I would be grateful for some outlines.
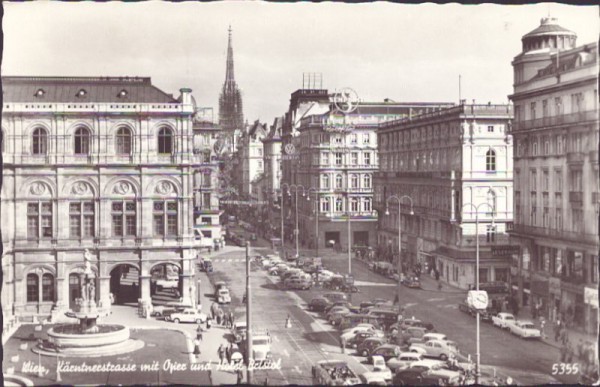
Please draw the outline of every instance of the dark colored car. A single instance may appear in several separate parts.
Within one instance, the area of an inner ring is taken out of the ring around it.
[[[386,340],[383,338],[375,337],[371,337],[366,339],[357,347],[357,351],[358,355],[363,356],[368,356],[377,348],[385,344]]]
[[[408,368],[408,369],[398,371],[394,376],[392,381],[393,385],[406,386],[428,386],[439,385],[440,378],[427,375],[427,371],[420,368],[416,369]]]
[[[422,327],[429,331],[433,331],[435,329],[434,328],[433,324],[419,320],[415,319],[405,319],[401,322],[400,326],[402,329],[406,329],[406,328],[411,326]]]
[[[354,337],[353,337],[346,342],[346,346],[352,348],[356,348],[362,344],[367,338],[374,337],[375,333],[370,331],[366,331],[364,332],[357,332]]]
[[[410,276],[408,277],[407,277],[402,280],[402,284],[410,288],[421,288],[421,284],[419,278],[414,276]]]
[[[309,302],[308,307],[311,311],[323,312],[327,309],[332,305],[330,301],[327,299],[323,297],[316,297],[318,298],[314,298]]]
[[[360,308],[352,305],[349,302],[345,301],[338,301],[331,304],[325,309],[325,313],[329,313],[330,309],[336,306],[343,306],[350,310],[350,311],[354,313],[358,313],[360,310]]]
[[[372,363],[372,357],[376,355],[383,357],[386,362],[392,358],[396,357],[401,354],[401,350],[399,346],[392,344],[384,344],[371,352],[368,358],[369,362]]]

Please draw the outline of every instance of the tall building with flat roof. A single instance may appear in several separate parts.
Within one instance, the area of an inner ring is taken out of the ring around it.
[[[598,47],[596,42],[576,47],[576,34],[560,26],[555,18],[543,18],[539,27],[524,36],[522,50],[513,60],[514,76],[514,92],[510,97],[514,103],[515,119],[513,134],[515,142],[514,171],[514,223],[510,238],[522,248],[513,257],[513,282],[519,303],[531,308],[534,312],[554,321],[568,319],[573,325],[597,335],[598,321],[598,223],[600,206],[598,157],[599,137],[598,96]]]
[[[506,223],[512,221],[512,138],[509,132],[513,109],[508,105],[480,105],[464,103],[458,106],[441,108],[424,114],[380,124],[378,130],[379,169],[375,174],[375,197],[374,208],[379,211],[377,250],[379,257],[398,265],[398,228],[401,222],[401,263],[406,273],[419,262],[423,268],[437,269],[441,279],[450,284],[466,289],[475,283],[476,251],[476,214],[479,221],[480,263],[479,282],[509,282],[510,256],[494,254],[494,248],[506,245],[508,240],[505,230]],[[400,204],[396,199],[405,196]]]

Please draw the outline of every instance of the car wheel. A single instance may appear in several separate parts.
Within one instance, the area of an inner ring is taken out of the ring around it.
[[[177,318],[172,321],[177,324],[181,321]]]
[[[367,350],[363,350],[361,353],[362,356],[366,357],[368,356],[368,352]]]
[[[445,354],[441,354],[439,358],[441,359],[439,360],[446,361],[448,358],[449,357]]]
[[[197,324],[199,324],[203,323],[202,319],[198,318],[196,321]]]

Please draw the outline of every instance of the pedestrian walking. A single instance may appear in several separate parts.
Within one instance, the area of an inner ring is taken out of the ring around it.
[[[216,315],[216,319],[217,325],[221,325],[222,320],[222,316],[220,312],[222,311],[219,309]]]
[[[206,320],[206,329],[209,330],[210,330],[210,329],[212,325],[212,319],[209,315]]]
[[[342,336],[340,339],[341,353],[344,354],[345,352],[346,341],[344,337]]]
[[[215,318],[216,308],[216,303],[213,302],[210,309],[211,313],[211,318],[213,319]]]
[[[542,317],[540,317],[540,328],[542,339],[546,339],[547,338],[545,332],[545,326],[546,322],[544,318]]]
[[[223,321],[222,319],[223,325],[226,328],[230,327],[229,326],[228,315],[226,314],[223,315]]]
[[[200,340],[196,339],[194,341],[194,349],[193,353],[197,359],[201,352],[200,351]]]
[[[557,343],[558,342],[560,338],[561,322],[560,317],[556,322],[554,326],[554,339]]]
[[[229,318],[231,325],[232,328],[235,321],[234,315],[230,310],[229,313]]]
[[[197,340],[202,341],[203,339],[203,330],[200,324],[199,324],[196,332],[196,336]]]
[[[225,350],[222,344],[221,344],[218,349],[218,354],[220,361],[221,364],[223,364],[225,359]]]

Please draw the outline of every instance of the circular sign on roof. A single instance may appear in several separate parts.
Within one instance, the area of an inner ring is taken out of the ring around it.
[[[284,150],[287,155],[293,155],[295,152],[295,146],[291,143],[289,143],[285,145]]]
[[[337,110],[343,113],[347,114],[353,112],[357,108],[360,101],[357,92],[350,88],[344,88],[340,91],[333,94],[333,102]]]

